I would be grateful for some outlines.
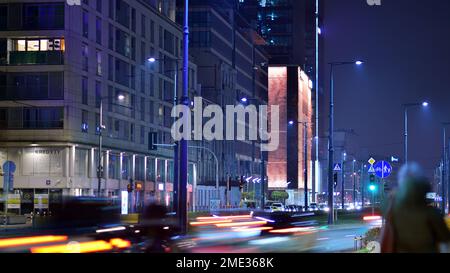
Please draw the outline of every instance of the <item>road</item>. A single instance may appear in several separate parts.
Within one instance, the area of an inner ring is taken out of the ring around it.
[[[352,225],[349,225],[332,227],[321,231],[318,235],[315,246],[305,252],[320,253],[337,253],[353,251],[355,244],[354,238],[357,236],[362,236],[372,227],[368,224],[356,224]]]

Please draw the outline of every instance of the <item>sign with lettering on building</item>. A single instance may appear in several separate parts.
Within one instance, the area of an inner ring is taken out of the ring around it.
[[[34,197],[34,208],[37,209],[48,209],[49,207],[49,194],[35,194]]]

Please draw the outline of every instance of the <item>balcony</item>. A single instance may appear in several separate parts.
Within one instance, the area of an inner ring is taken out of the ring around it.
[[[10,56],[9,65],[64,65],[64,55],[63,51],[32,51],[34,52],[26,51],[11,51]]]

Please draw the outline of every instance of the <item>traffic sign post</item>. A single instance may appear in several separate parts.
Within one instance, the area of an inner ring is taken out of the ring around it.
[[[392,167],[388,162],[384,161],[379,161],[381,162],[377,162],[374,166],[376,176],[377,176],[382,179],[386,178],[390,176],[392,172]]]
[[[7,224],[8,200],[8,196],[10,192],[14,187],[14,173],[16,170],[16,166],[14,162],[10,161],[6,161],[3,165],[4,179],[3,187],[4,203],[4,224],[6,229]]]
[[[335,172],[339,172],[342,171],[342,165],[340,163],[336,163],[334,166],[334,170]]]

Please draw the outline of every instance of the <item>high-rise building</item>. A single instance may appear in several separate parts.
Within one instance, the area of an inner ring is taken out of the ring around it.
[[[321,162],[323,150],[326,150],[327,145],[319,142],[321,136],[325,135],[326,126],[323,126],[326,115],[320,114],[326,112],[322,105],[324,101],[323,80],[323,52],[320,39],[322,19],[323,1],[315,0],[240,0],[238,3],[240,13],[258,33],[264,40],[264,48],[270,56],[269,61],[271,65],[278,66],[297,66],[301,68],[313,82],[312,100],[313,114],[312,124],[314,140],[314,144],[312,147],[314,172],[314,182],[312,186],[313,192],[312,201],[315,201],[315,196],[321,190],[322,180],[320,169],[324,162]]]
[[[268,153],[268,161],[267,172],[269,184],[269,192],[281,190],[289,192],[289,204],[303,205],[305,201],[305,188],[307,188],[308,194],[308,203],[311,202],[312,176],[313,178],[312,157],[311,150],[313,142],[312,111],[312,82],[301,68],[297,66],[270,66],[269,71],[269,105],[279,105],[279,133],[280,144],[278,149]],[[305,145],[306,147],[307,156],[305,158]]]
[[[22,196],[22,212],[32,211],[34,206],[33,196],[39,194],[50,195],[50,204],[63,196],[98,195],[119,198],[121,191],[126,191],[131,178],[136,190],[132,197],[134,205],[138,206],[152,196],[164,203],[170,204],[172,200],[173,164],[173,148],[160,148],[156,151],[149,151],[149,132],[158,132],[158,143],[171,144],[170,129],[172,125],[171,111],[175,89],[175,60],[181,58],[182,29],[175,21],[175,1],[137,0],[81,1],[81,5],[69,5],[67,1],[37,1],[0,1],[0,167],[7,161],[13,161],[17,167],[14,176],[14,192]],[[189,184],[195,183],[196,153],[192,151],[189,158]],[[100,165],[99,158],[100,107],[101,103],[103,107],[103,147]],[[192,95],[196,90],[196,66],[191,64],[189,86]],[[99,164],[103,169],[100,173],[101,181],[101,193],[97,193]],[[151,57],[157,58],[153,64],[147,60]]]

